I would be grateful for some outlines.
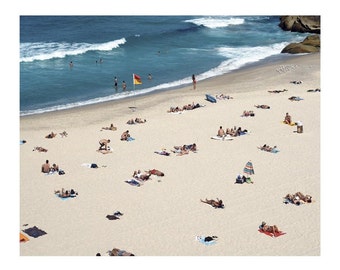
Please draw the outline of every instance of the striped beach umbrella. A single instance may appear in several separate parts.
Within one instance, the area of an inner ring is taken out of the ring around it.
[[[248,176],[254,174],[255,174],[252,162],[250,161],[248,161],[245,166],[243,172],[247,174]]]

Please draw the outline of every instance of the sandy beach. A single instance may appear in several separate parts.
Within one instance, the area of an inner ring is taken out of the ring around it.
[[[160,93],[39,115],[20,117],[20,140],[27,140],[20,148],[20,231],[35,226],[47,233],[20,244],[20,256],[94,256],[98,253],[107,257],[107,251],[116,248],[128,251],[137,256],[320,256],[320,92],[306,92],[311,89],[320,89],[320,54],[290,56],[287,60],[260,64],[204,81],[198,81],[196,91],[190,86]],[[153,175],[139,187],[126,183],[138,168],[142,171],[156,169],[165,173],[163,177]],[[217,132],[221,125],[224,130],[235,126],[248,130],[247,134],[223,141],[211,139]],[[298,205],[282,203],[284,195],[299,192],[312,195],[313,203]],[[235,184],[235,177],[242,172],[248,160],[253,163],[255,174],[250,176],[254,184]],[[258,228],[263,220],[269,225],[277,225],[284,235],[274,238],[259,232]],[[47,175],[41,172],[41,165],[46,161],[58,164],[65,174]],[[198,151],[179,156],[172,152],[173,146],[196,143]],[[179,114],[167,113],[170,107],[181,106],[198,102],[202,107]],[[75,198],[61,200],[53,192],[61,188],[77,190],[78,194]],[[287,112],[291,115],[293,122],[302,121],[304,133],[297,133],[297,125],[291,126],[282,123]],[[97,151],[100,139],[109,139],[112,153],[102,154]],[[223,199],[224,209],[216,209],[199,201],[206,199]],[[212,95],[225,94],[233,98],[210,103],[205,98],[206,92]],[[207,245],[198,241],[196,236],[218,236],[216,243]],[[279,153],[270,153],[257,148],[265,144],[278,147]],[[134,141],[120,141],[121,134],[128,129]],[[129,125],[125,122],[138,117],[146,119],[145,123]],[[117,211],[124,213],[119,219],[110,220],[105,217]],[[245,110],[254,110],[255,117],[240,117]],[[117,127],[116,131],[100,130],[112,124]],[[155,154],[163,149],[172,153],[168,156]],[[52,131],[58,135],[50,140],[44,137]],[[81,165],[95,163],[100,168],[94,169]],[[45,148],[47,152],[31,151],[38,146]],[[260,109],[253,105],[269,105],[271,109]],[[288,100],[292,96],[298,96],[304,99],[299,101]],[[274,94],[267,91],[288,89]],[[64,131],[68,132],[65,138],[59,134]],[[291,81],[303,81],[296,85]]]

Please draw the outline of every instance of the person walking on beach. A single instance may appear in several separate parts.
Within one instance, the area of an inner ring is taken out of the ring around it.
[[[195,91],[196,87],[196,79],[194,74],[192,76],[193,88]]]
[[[126,89],[126,82],[124,81],[123,80],[122,85],[123,91],[127,90]]]
[[[116,76],[114,78],[114,87],[117,92],[118,89],[118,80]]]

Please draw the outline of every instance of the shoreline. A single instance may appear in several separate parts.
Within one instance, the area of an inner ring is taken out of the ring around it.
[[[211,89],[215,83],[224,80],[228,81],[228,77],[240,77],[252,70],[265,69],[270,66],[282,65],[292,60],[297,59],[297,60],[301,57],[310,57],[315,56],[320,57],[320,53],[315,53],[317,54],[290,55],[285,59],[280,58],[272,60],[263,60],[258,63],[252,63],[234,71],[203,80],[198,82],[196,91],[193,90],[191,85],[164,90],[158,90],[148,93],[116,100],[106,101],[98,103],[85,105],[77,107],[42,113],[20,116],[21,120],[28,119],[32,120],[35,118],[41,118],[61,115],[66,114],[68,115],[80,113],[84,111],[93,111],[101,108],[107,111],[109,108],[120,107],[122,103],[125,106],[130,104],[134,105],[134,102],[140,100],[142,101],[150,97],[154,97],[163,101],[169,99],[164,96],[174,97],[174,98],[178,95],[199,93],[205,96],[205,92],[201,89],[205,87]],[[236,88],[236,90],[230,92],[226,91],[230,94],[247,91],[251,92],[252,90],[245,90],[241,88]],[[114,113],[119,113],[119,109],[114,108]],[[189,89],[193,91],[193,93],[188,93]]]
[[[320,256],[320,181],[320,93],[307,93],[308,89],[320,88],[320,54],[300,56],[241,70],[199,82],[195,91],[190,85],[177,90],[148,95],[131,100],[92,105],[66,110],[30,116],[20,117],[20,138],[28,141],[20,147],[20,231],[24,229],[23,224],[37,227],[48,232],[43,236],[20,244],[20,256],[94,256],[99,251],[103,256],[108,249],[119,248],[131,252],[138,256]],[[154,168],[164,172],[163,178],[153,177],[140,187],[135,187],[125,183],[136,169],[146,170]],[[210,139],[221,125],[225,128],[239,126],[248,130],[248,135],[236,137],[231,141],[219,141]],[[153,152],[165,148],[169,151],[174,146],[197,142],[198,152],[180,156],[160,156]],[[299,206],[287,205],[282,202],[282,196],[299,191],[313,196],[313,203]],[[251,176],[254,184],[235,185],[234,180],[250,159],[254,163],[255,174]],[[287,234],[274,239],[260,233],[256,230],[262,221],[276,225]],[[45,175],[40,172],[41,165],[47,159],[66,171],[66,175]],[[53,191],[60,188],[75,189],[80,195],[70,201],[62,201],[54,196]],[[175,115],[166,112],[171,106],[182,106],[191,102],[199,103],[205,107]],[[286,111],[290,113],[294,121],[303,121],[304,133],[296,134],[296,127],[281,124]],[[218,235],[218,243],[208,247],[194,240],[197,235]],[[98,153],[98,141],[103,138],[111,138],[112,153],[105,155]],[[210,199],[221,198],[225,205],[225,209],[213,209],[199,201],[206,198]],[[231,95],[233,99],[221,100],[213,104],[205,100],[205,93]],[[256,147],[263,145],[278,146],[280,152],[275,154],[263,152]],[[124,214],[120,220],[108,221],[105,216],[119,210]],[[120,141],[120,134],[127,129],[135,140],[131,142]],[[145,124],[127,125],[127,120],[137,117],[148,120]],[[98,169],[83,168],[80,164],[93,162],[99,165]],[[243,110],[254,110],[256,117],[241,117]],[[116,131],[99,131],[111,123],[118,127]],[[270,104],[271,110],[256,109],[255,104]],[[37,145],[49,150],[45,153],[31,151]],[[303,96],[303,101],[289,101],[289,96]],[[44,137],[53,130],[58,136],[50,140]],[[288,92],[273,94],[267,91],[288,89]],[[65,130],[69,135],[63,138],[58,134]],[[292,80],[302,80],[303,84],[291,84]],[[131,111],[130,106],[138,107],[136,111]]]

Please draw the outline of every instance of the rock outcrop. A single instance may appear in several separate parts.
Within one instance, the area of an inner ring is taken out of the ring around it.
[[[280,19],[279,27],[286,31],[298,32],[305,33],[311,33],[320,34],[320,16],[281,16]]]
[[[292,43],[286,46],[281,52],[282,53],[289,53],[293,54],[302,53],[311,53],[320,52],[320,36],[318,35],[313,35],[306,37],[302,42],[298,43]]]

